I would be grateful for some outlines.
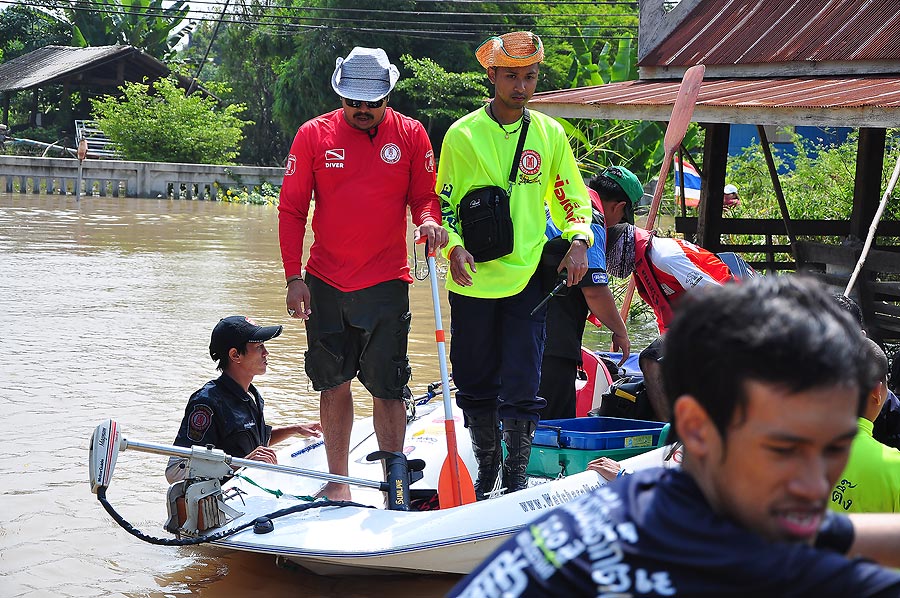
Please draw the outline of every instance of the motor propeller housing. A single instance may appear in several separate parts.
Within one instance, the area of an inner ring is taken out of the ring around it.
[[[98,490],[107,488],[110,483],[121,443],[125,440],[121,438],[117,423],[110,419],[103,422],[96,427],[91,437],[89,449],[89,467],[91,490],[96,495]]]

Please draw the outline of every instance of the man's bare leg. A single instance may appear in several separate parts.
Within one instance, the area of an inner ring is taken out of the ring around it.
[[[348,476],[349,471],[348,466],[350,438],[353,424],[354,414],[350,383],[349,381],[339,386],[322,392],[320,399],[320,417],[322,426],[329,472],[336,475]],[[332,500],[351,500],[351,493],[348,485],[329,481],[317,495],[327,497]]]
[[[404,400],[390,400],[374,398],[373,403],[373,417],[376,436],[380,450],[391,451],[402,451],[406,432],[406,406]]]

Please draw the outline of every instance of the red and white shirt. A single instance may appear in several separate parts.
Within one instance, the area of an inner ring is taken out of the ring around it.
[[[279,234],[285,277],[301,274],[304,239],[311,201],[316,199],[311,223],[314,237],[306,265],[309,272],[342,291],[354,291],[396,278],[411,283],[407,249],[407,206],[416,225],[429,221],[441,224],[440,207],[435,190],[435,162],[431,143],[421,123],[387,108],[382,122],[374,129],[363,131],[349,125],[339,109],[308,121],[299,128],[288,157],[279,206]]]
[[[639,295],[652,307],[657,318],[658,327],[661,334],[665,331],[671,320],[671,307],[684,293],[693,288],[714,285],[721,285],[734,279],[731,271],[715,254],[684,240],[672,238],[653,237],[646,231],[635,229],[637,242],[636,247],[635,273]]]

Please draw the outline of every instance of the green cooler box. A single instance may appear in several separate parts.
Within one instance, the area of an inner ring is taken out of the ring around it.
[[[585,471],[590,460],[603,456],[619,461],[665,445],[670,427],[669,423],[608,417],[582,417],[578,418],[540,421],[536,430],[527,472],[531,476],[554,478]]]

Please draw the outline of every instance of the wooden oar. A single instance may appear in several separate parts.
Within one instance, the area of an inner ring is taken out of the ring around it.
[[[434,249],[430,248],[426,241],[426,250],[434,309],[435,329],[441,376],[446,438],[448,453],[440,472],[438,486],[439,508],[448,508],[475,502],[474,484],[466,466],[459,455],[450,395],[450,387],[445,344],[445,337],[442,323]]]
[[[678,92],[664,138],[664,156],[646,224],[644,228],[651,230],[655,221],[670,168],[675,152],[682,141],[690,123],[705,71],[705,65],[697,65],[688,69],[685,73]],[[628,314],[635,290],[635,279],[633,274],[628,285],[626,293],[620,313],[623,321],[627,321]]]

